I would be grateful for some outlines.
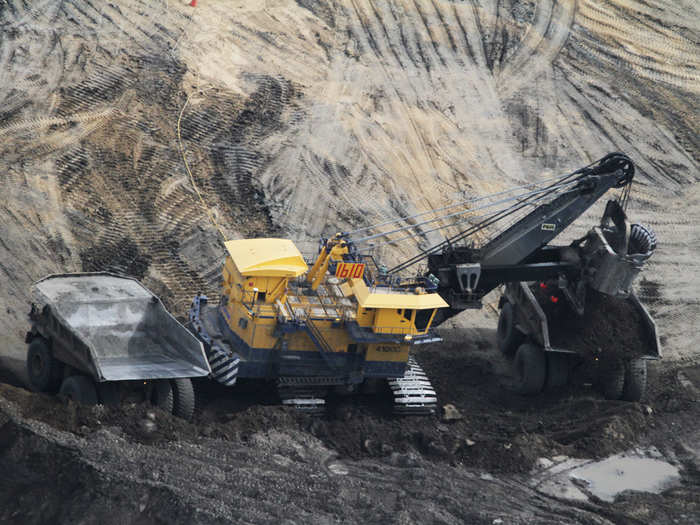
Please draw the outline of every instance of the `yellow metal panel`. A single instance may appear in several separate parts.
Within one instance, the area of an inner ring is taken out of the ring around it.
[[[255,324],[255,331],[251,346],[255,348],[265,348],[269,349],[274,348],[278,340],[278,338],[274,336],[274,330],[276,326],[261,322],[259,322],[264,320],[254,320]]]
[[[306,332],[298,332],[287,335],[288,349],[292,351],[317,351],[313,343]]]
[[[306,272],[308,268],[300,252],[291,240],[270,238],[271,239],[246,239],[227,241],[225,246],[237,270],[244,276],[297,277]]]
[[[246,309],[237,302],[229,302],[226,308],[229,318],[227,322],[232,331],[247,343],[250,344],[253,334],[253,330],[254,326],[251,318]],[[246,328],[242,328],[239,323],[241,318],[248,320]]]
[[[361,279],[351,279],[350,282],[354,294],[357,299],[359,306],[365,308],[391,308],[398,309],[405,308],[418,310],[447,307],[448,305],[438,293],[429,293],[421,294],[406,292],[399,292],[388,288],[380,287],[369,289]]]
[[[345,297],[349,297],[349,296],[353,295],[353,289],[349,282],[344,282],[339,285],[341,291]]]
[[[324,245],[313,264],[312,267],[307,276],[307,281],[312,282],[318,272],[326,257],[327,248]]]
[[[366,327],[370,326],[374,324],[375,314],[375,310],[370,309],[358,308],[358,312],[356,318],[356,320],[359,326]]]
[[[397,309],[378,309],[374,325],[374,331],[380,333],[386,333],[407,334],[416,332],[410,320],[405,319],[402,314],[399,314]]]

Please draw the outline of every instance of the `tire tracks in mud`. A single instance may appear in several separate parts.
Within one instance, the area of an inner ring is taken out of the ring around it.
[[[594,0],[580,0],[580,24],[594,35],[600,35],[604,38],[595,39],[582,32],[577,43],[589,53],[604,62],[629,69],[641,77],[675,86],[700,95],[700,61],[698,57],[699,47],[682,36],[665,31],[660,33],[638,19],[635,11],[627,4],[627,18],[621,16],[617,9],[603,8]]]
[[[660,182],[659,171],[647,161],[643,155],[635,154],[637,150],[635,146],[621,133],[616,128],[608,119],[585,95],[582,90],[567,80],[564,84],[564,90],[565,94],[578,109],[586,120],[598,129],[600,137],[608,142],[603,149],[608,149],[622,146],[622,150],[633,157],[638,167],[642,169],[644,174],[653,181]]]
[[[531,82],[541,73],[551,69],[552,64],[567,41],[576,16],[577,5],[580,0],[566,0],[562,1],[546,0],[537,3],[535,21],[528,28],[515,53],[506,62],[504,67],[497,73],[499,95],[503,98],[507,98],[520,88]]]
[[[698,166],[696,161],[667,129],[646,118],[640,112],[618,96],[606,96],[610,92],[614,92],[618,87],[608,85],[604,79],[593,81],[568,64],[560,63],[554,67],[557,74],[557,103],[561,108],[562,118],[557,120],[575,127],[570,143],[577,147],[581,145],[583,151],[607,151],[612,148],[624,151],[634,159],[638,169],[638,176],[647,177],[649,181],[665,188],[680,188],[697,180]],[[581,122],[598,130],[598,134],[584,133],[580,130]],[[591,159],[587,155],[582,158]]]
[[[421,191],[426,197],[423,206],[411,207],[404,205],[404,215],[412,214],[452,202],[449,189],[453,194],[457,187],[454,173],[449,175],[450,180],[443,180],[446,171],[438,166],[449,166],[466,179],[464,166],[459,166],[455,159],[440,143],[440,137],[461,130],[462,126],[454,116],[461,104],[447,107],[440,99],[454,100],[448,93],[461,92],[465,89],[459,85],[466,70],[475,71],[475,56],[464,31],[464,24],[454,3],[450,11],[441,9],[439,3],[432,0],[421,5],[415,0],[411,4],[419,16],[407,14],[400,23],[415,27],[413,21],[421,20],[423,26],[413,31],[416,46],[424,34],[431,43],[420,46],[425,67],[417,70],[410,84],[415,84],[416,78],[423,82],[420,93],[414,90],[416,99],[411,102],[421,110],[423,121],[420,128],[416,122],[416,133],[420,134],[424,155],[429,156],[433,178],[421,181]],[[422,226],[416,233],[415,241],[421,247],[439,242],[441,233],[424,233]],[[435,96],[429,97],[424,95],[436,89]],[[446,225],[440,220],[437,224]],[[446,94],[441,98],[440,93]]]
[[[396,96],[400,104],[401,110],[420,146],[423,152],[424,156],[435,172],[435,167],[433,159],[428,150],[424,140],[418,129],[416,124],[410,114],[410,111],[405,101],[405,97],[398,89],[398,84],[389,71],[384,61],[384,56],[376,38],[370,28],[371,24],[367,16],[359,6],[359,0],[351,0],[358,21],[365,35],[367,42],[375,55],[376,59]],[[397,46],[393,46],[386,31],[386,27],[372,0],[368,0],[371,10],[377,21],[384,29],[384,33],[387,39],[386,44],[392,51],[400,68],[403,69],[403,65],[395,50]]]
[[[44,129],[51,126],[56,126],[69,125],[94,121],[101,121],[105,119],[109,119],[115,112],[115,108],[108,108],[103,110],[79,112],[69,116],[61,117],[42,117],[26,121],[14,122],[6,126],[0,127],[0,137],[19,131]]]
[[[371,28],[371,22],[365,12],[359,5],[359,0],[351,0],[355,15],[365,37],[365,41],[374,54],[376,62],[380,67],[396,97],[398,110],[410,127],[413,136],[418,144],[423,158],[428,164],[433,173],[437,173],[435,162],[418,127],[410,113],[404,94],[399,91],[398,83],[385,62],[385,49],[383,53],[382,47],[390,47],[400,70],[404,69],[403,64],[396,51],[397,46],[393,45],[385,26],[383,19],[372,0],[368,0],[369,8],[373,14],[376,22],[383,27],[386,41],[382,42],[381,48],[377,38]],[[421,176],[414,171],[413,167],[409,165],[408,167],[416,184],[420,184]],[[418,52],[426,66],[426,69],[431,70],[422,51]],[[419,9],[414,1],[414,6]],[[425,20],[421,18],[425,25]]]
[[[439,179],[438,163],[450,165],[450,158],[444,154],[435,138],[435,128],[426,131],[413,116],[414,110],[422,116],[436,103],[426,98],[425,93],[442,93],[467,92],[468,86],[461,86],[465,66],[472,72],[478,72],[479,60],[465,32],[465,27],[475,27],[476,21],[472,16],[464,16],[466,9],[453,5],[451,10],[441,9],[436,2],[391,2],[381,7],[375,2],[361,5],[355,0],[352,3],[358,25],[352,31],[367,49],[371,50],[395,96],[389,98],[397,116],[409,124],[415,147],[412,151],[420,152],[416,159]],[[428,209],[441,202],[434,198],[442,193],[443,180],[426,187],[425,177],[421,176],[426,170],[409,162],[407,166],[413,180],[420,183],[423,191],[421,196],[413,199],[416,204],[421,203],[423,208]],[[483,73],[475,73],[478,78],[473,82],[478,85],[471,94],[491,100],[496,93],[480,84],[492,82]],[[443,119],[446,126],[455,130],[462,129],[454,119]],[[458,118],[465,111],[455,109]],[[386,29],[391,25],[396,29],[391,33]],[[405,85],[410,91],[399,89]],[[434,195],[426,202],[426,195]],[[393,25],[384,21],[393,19]],[[442,110],[435,108],[443,116]]]

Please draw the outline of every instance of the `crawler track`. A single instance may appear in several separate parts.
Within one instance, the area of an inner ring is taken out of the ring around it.
[[[414,357],[410,357],[408,363],[408,367],[403,377],[390,380],[389,385],[394,399],[394,413],[402,415],[427,415],[434,414],[437,410],[437,396],[428,378]]]

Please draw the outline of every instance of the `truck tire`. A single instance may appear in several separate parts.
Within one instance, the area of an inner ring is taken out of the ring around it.
[[[520,346],[515,354],[514,365],[516,389],[520,394],[529,395],[535,394],[541,391],[545,383],[546,371],[546,357],[543,349],[531,343],[525,343]]]
[[[632,359],[626,363],[625,367],[624,384],[622,395],[622,399],[629,401],[639,402],[645,394],[647,383],[647,360],[641,359]]]
[[[119,405],[121,399],[119,386],[117,383],[110,381],[101,382],[96,385],[100,405],[113,406]]]
[[[62,363],[54,358],[46,340],[41,337],[36,337],[31,342],[28,348],[26,366],[30,386],[33,391],[42,392],[55,393],[61,384],[61,378],[63,370]]]
[[[547,366],[547,375],[545,385],[545,389],[548,390],[564,387],[568,383],[569,375],[569,360],[567,354],[555,352],[546,352]]]
[[[517,329],[515,325],[515,312],[512,304],[506,301],[503,305],[500,312],[497,328],[497,341],[499,349],[503,355],[509,357],[513,356],[524,338],[524,334]]]
[[[195,406],[195,399],[194,390],[192,382],[188,377],[183,379],[174,379],[170,381],[173,395],[173,407],[172,414],[186,420],[190,420],[194,414]]]
[[[65,378],[59,391],[59,395],[64,398],[79,403],[89,405],[96,405],[98,401],[97,391],[92,380],[84,375],[75,375]]]
[[[154,383],[151,394],[151,403],[157,407],[168,413],[173,414],[174,400],[173,388],[170,381],[166,380],[156,380]]]
[[[622,398],[625,381],[625,366],[623,362],[618,359],[607,364],[607,367],[601,372],[600,382],[603,395],[607,400],[618,400]]]

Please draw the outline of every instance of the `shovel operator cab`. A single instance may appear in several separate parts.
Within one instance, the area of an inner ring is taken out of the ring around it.
[[[293,241],[282,239],[253,239],[235,240],[225,243],[228,253],[223,268],[223,292],[217,305],[210,305],[206,296],[196,296],[190,311],[190,320],[193,330],[204,342],[214,378],[230,387],[239,378],[276,378],[282,402],[306,409],[318,409],[325,403],[324,398],[330,388],[349,393],[370,379],[388,379],[392,388],[397,412],[433,412],[436,402],[435,394],[416,363],[409,357],[411,346],[440,340],[429,331],[437,309],[448,306],[438,293],[427,293],[423,287],[399,288],[375,283],[364,260],[340,234],[325,242],[310,269]]]

